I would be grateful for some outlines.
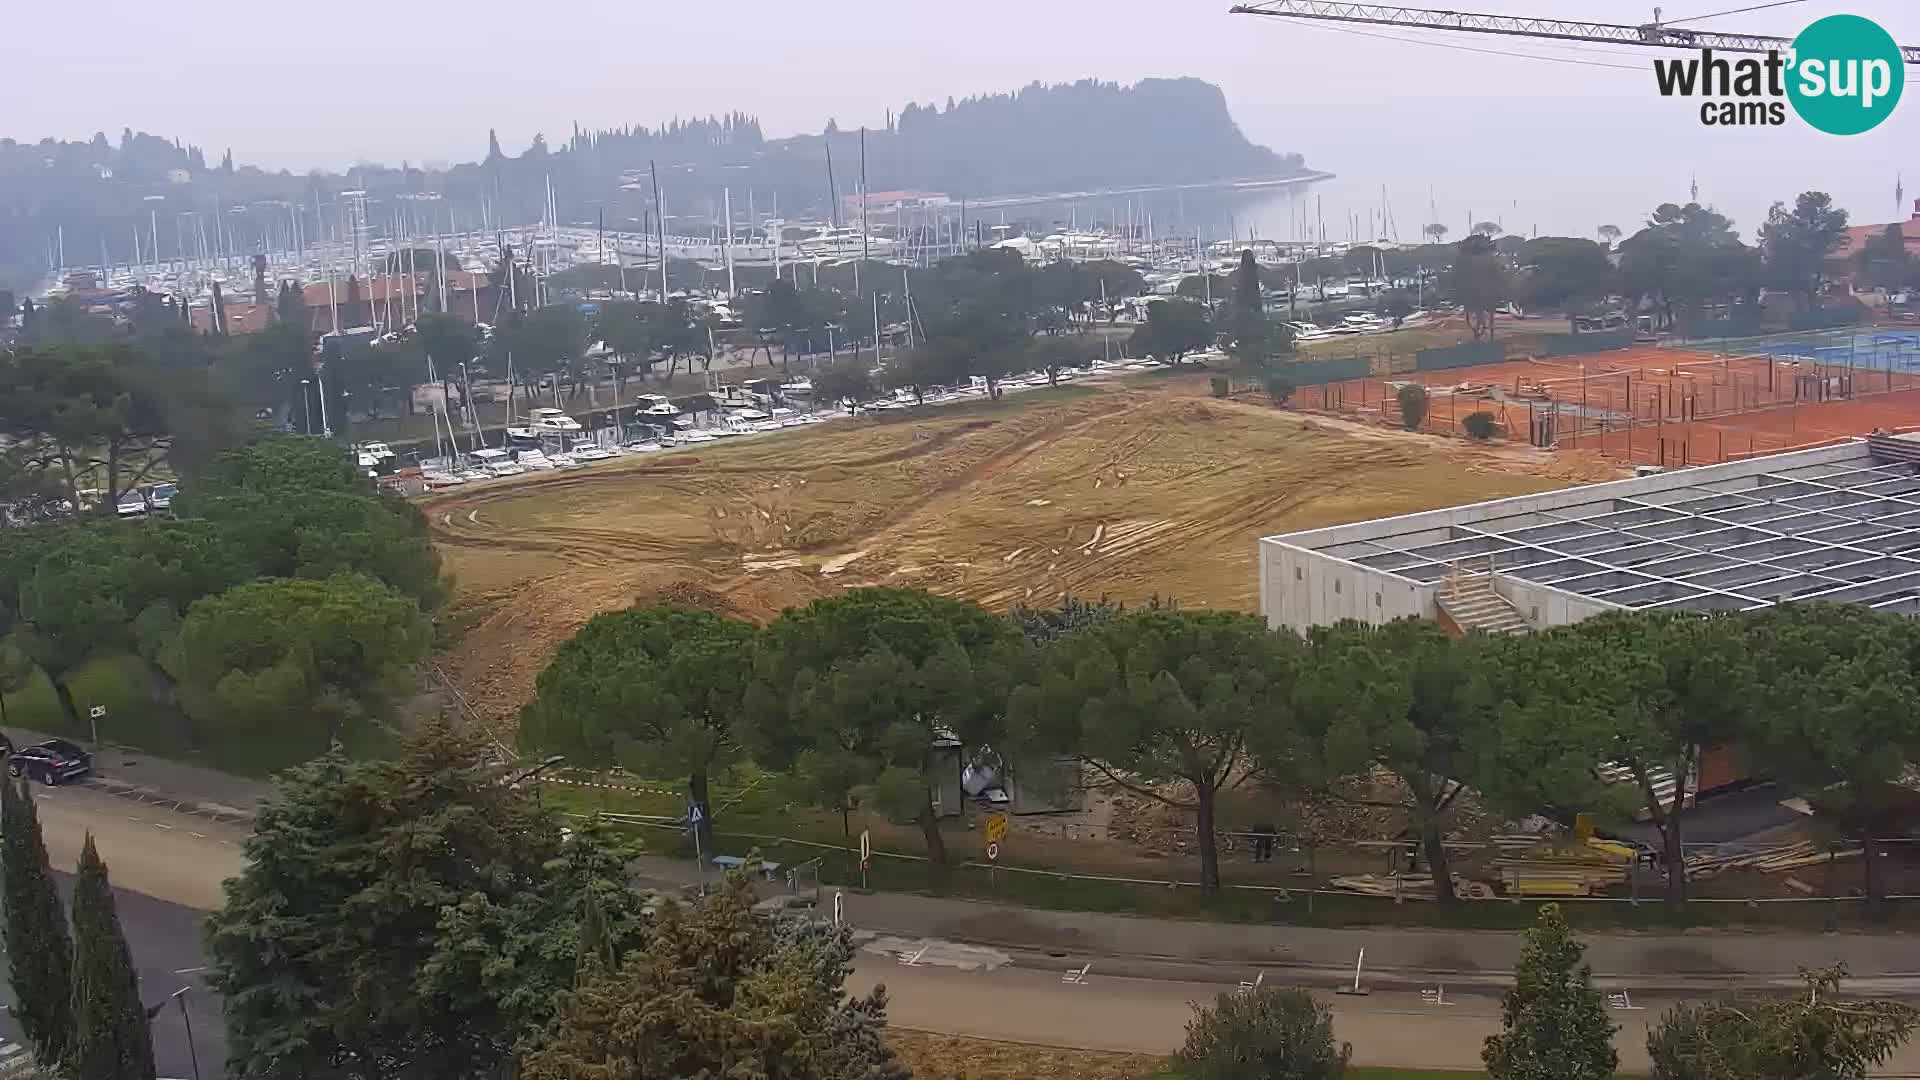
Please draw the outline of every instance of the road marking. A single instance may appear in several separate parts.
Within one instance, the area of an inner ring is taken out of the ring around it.
[[[151,823],[157,828],[171,831],[174,827],[167,824],[156,822]]]
[[[205,834],[189,830],[189,835],[197,838],[204,839],[206,838]]]
[[[183,975],[201,973],[210,969],[205,966],[198,966],[185,969],[176,969],[173,973],[177,975]]]
[[[24,1048],[19,1045],[12,1043],[0,1044],[0,1060],[8,1059],[22,1052]]]

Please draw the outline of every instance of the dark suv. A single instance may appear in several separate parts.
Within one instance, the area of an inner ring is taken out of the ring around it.
[[[13,777],[26,777],[50,786],[91,773],[92,755],[74,743],[63,739],[53,739],[20,749],[8,758],[7,771]]]

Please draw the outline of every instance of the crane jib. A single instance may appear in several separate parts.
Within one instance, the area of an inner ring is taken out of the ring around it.
[[[1687,49],[1711,48],[1717,51],[1763,53],[1791,48],[1792,38],[1698,30],[1665,23],[1621,24],[1411,8],[1371,4],[1329,2],[1325,0],[1268,0],[1231,7],[1231,13],[1414,29],[1440,30],[1519,37]],[[1920,64],[1920,46],[1899,47],[1905,64]]]

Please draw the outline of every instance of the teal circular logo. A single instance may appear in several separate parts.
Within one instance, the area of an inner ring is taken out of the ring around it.
[[[1794,40],[1787,92],[1795,111],[1811,126],[1830,135],[1854,135],[1873,129],[1891,114],[1904,88],[1905,63],[1900,47],[1888,33],[1876,23],[1861,16],[1841,14],[1825,17],[1811,24]]]

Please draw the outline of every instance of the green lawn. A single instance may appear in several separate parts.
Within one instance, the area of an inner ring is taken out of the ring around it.
[[[1462,929],[1514,930],[1532,925],[1538,903],[1467,903],[1446,914],[1429,902],[1395,903],[1389,898],[1295,892],[1283,897],[1268,891],[1230,888],[1212,898],[1191,887],[1170,888],[1160,879],[1150,884],[1062,876],[1061,871],[1090,872],[1088,867],[1032,864],[1011,851],[996,869],[972,863],[950,866],[939,880],[925,861],[888,856],[921,854],[916,834],[900,832],[887,839],[876,833],[875,856],[864,879],[867,887],[885,891],[938,893],[1043,908],[1326,927],[1439,926]],[[862,882],[855,848],[860,825],[853,824],[854,841],[842,835],[838,818],[790,809],[775,780],[749,772],[713,787],[717,853],[744,856],[751,851],[788,866],[817,861],[822,885],[859,886]],[[1589,930],[1673,930],[1700,926],[1826,930],[1837,910],[1821,904],[1693,905],[1677,919],[1669,918],[1656,898],[1635,906],[1622,903],[1571,903],[1562,907],[1572,925]],[[670,794],[649,795],[556,785],[543,786],[544,799],[574,813],[609,812],[672,818],[685,812],[681,781],[644,782]],[[631,826],[651,853],[692,858],[690,842],[679,827]],[[975,859],[980,835],[960,828],[946,836],[951,860]],[[1920,906],[1900,905],[1883,929],[1920,923]],[[1861,925],[1856,904],[1838,909],[1838,927]],[[1228,883],[1253,871],[1243,863],[1223,865]],[[1178,878],[1190,882],[1197,875],[1184,864]]]
[[[77,726],[67,720],[50,683],[36,670],[22,688],[5,695],[4,725],[87,741],[93,737],[87,711],[93,706],[104,706],[108,713],[98,721],[100,739],[166,756],[179,756],[189,751],[184,721],[178,712],[153,701],[141,685],[140,662],[128,656],[106,656],[88,662],[69,679],[69,687],[81,716]]]
[[[80,717],[77,725],[66,718],[50,683],[36,670],[19,690],[5,694],[0,728],[25,730],[67,737],[91,746],[94,722],[87,714],[94,705],[106,707],[106,715],[97,720],[99,740],[106,744],[206,766],[249,777],[262,778],[320,752],[317,745],[308,753],[291,746],[277,732],[258,739],[203,740],[212,745],[198,745],[191,722],[180,710],[156,700],[146,684],[149,677],[142,662],[128,655],[105,655],[85,663],[68,681]],[[395,742],[389,732],[365,726],[348,727],[343,740],[347,752],[361,758],[391,754]]]

